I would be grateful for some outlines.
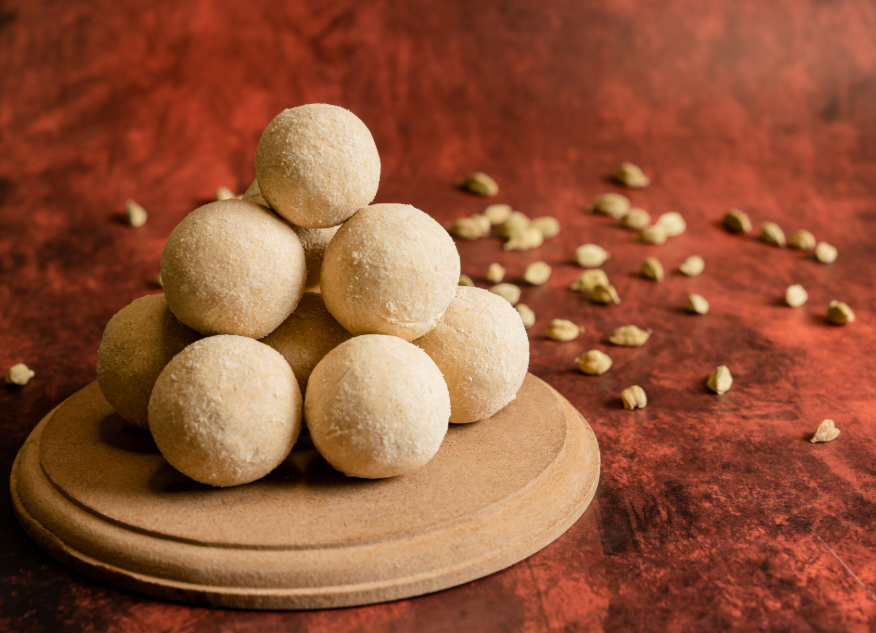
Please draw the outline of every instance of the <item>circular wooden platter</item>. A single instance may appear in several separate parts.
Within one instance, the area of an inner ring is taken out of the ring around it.
[[[216,489],[193,482],[167,465],[148,433],[128,425],[113,411],[94,382],[71,397],[39,423],[18,454],[11,476],[12,500],[20,523],[37,544],[65,564],[117,586],[163,598],[196,604],[261,609],[309,609],[360,605],[425,594],[474,580],[516,563],[554,541],[582,515],[595,494],[601,460],[595,435],[583,417],[560,395],[540,379],[528,374],[516,400],[492,418],[468,425],[452,425],[438,454],[423,469],[384,481],[347,478],[327,465],[304,436],[286,462],[264,479],[240,487]]]

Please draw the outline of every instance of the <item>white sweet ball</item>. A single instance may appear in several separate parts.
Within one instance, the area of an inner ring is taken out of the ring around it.
[[[244,200],[230,199],[205,205],[185,217],[168,238],[161,258],[161,273],[167,301],[172,312],[180,321],[203,334],[230,334],[261,338],[279,326],[295,309],[304,291],[306,278],[305,254],[300,240],[292,227],[262,206]]]
[[[180,322],[171,312],[163,294],[140,297],[114,315],[105,328],[98,352],[97,377],[100,388],[105,398],[122,417],[132,424],[143,429],[148,429],[148,403],[157,378],[172,358],[186,347],[201,338],[200,334]]]
[[[301,430],[302,398],[298,384],[289,365],[279,353],[258,341],[241,336],[221,335],[206,338],[189,346],[169,362],[157,379],[148,407],[150,430],[161,453],[174,468],[201,483],[222,487],[244,484],[258,479],[274,470],[289,454]]]
[[[264,198],[276,212],[297,226],[312,228],[324,228],[338,225],[372,201],[377,192],[380,175],[380,160],[376,146],[369,130],[361,120],[346,109],[327,104],[310,104],[285,110],[274,118],[265,129],[257,147],[255,162],[256,175]]]
[[[450,423],[469,423],[492,416],[515,398],[527,372],[529,360],[529,340],[519,313],[504,299],[486,290],[470,287],[458,287],[455,298],[436,327],[412,343],[425,351],[442,372],[450,393],[451,405]]]
[[[435,220],[410,205],[396,204],[376,204],[361,210],[340,228],[325,252],[320,284],[326,307],[345,328],[355,335],[373,333],[393,335],[409,341],[421,336],[433,328],[454,298],[460,274],[460,259],[452,238]]]
[[[333,467],[349,476],[368,478],[381,478],[399,475],[422,466],[436,454],[447,431],[450,412],[449,394],[440,370],[421,349],[396,337],[381,335],[365,335],[350,339],[327,354],[311,373],[305,397],[305,415],[314,445],[320,453]]]

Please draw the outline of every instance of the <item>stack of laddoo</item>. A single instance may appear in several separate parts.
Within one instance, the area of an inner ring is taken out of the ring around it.
[[[372,204],[380,179],[380,158],[369,128],[351,112],[333,105],[313,104],[285,110],[270,122],[260,139],[255,158],[256,180],[242,197],[212,202],[190,213],[171,233],[161,257],[161,275],[165,294],[139,298],[116,314],[106,327],[98,355],[98,381],[105,398],[127,422],[150,432],[168,463],[190,478],[214,486],[237,486],[263,477],[287,459],[305,423],[316,449],[333,467],[349,476],[372,478],[394,477],[422,466],[436,454],[451,423],[468,423],[490,417],[514,399],[528,369],[529,341],[519,315],[507,301],[485,290],[459,286],[460,259],[450,235],[426,213],[406,204]]]

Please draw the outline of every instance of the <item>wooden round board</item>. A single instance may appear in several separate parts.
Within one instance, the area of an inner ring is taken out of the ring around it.
[[[599,479],[600,457],[596,438],[584,418],[559,394],[538,378],[528,374],[516,400],[490,419],[467,425],[451,425],[440,451],[424,468],[385,481],[347,478],[327,465],[304,435],[287,461],[264,479],[240,487],[217,489],[196,483],[170,468],[147,433],[125,423],[111,408],[94,382],[67,400],[35,427],[16,459],[11,476],[12,501],[20,523],[35,542],[60,561],[111,584],[163,598],[198,604],[259,609],[308,609],[360,605],[425,594],[474,580],[516,563],[554,541],[582,515],[593,497]]]

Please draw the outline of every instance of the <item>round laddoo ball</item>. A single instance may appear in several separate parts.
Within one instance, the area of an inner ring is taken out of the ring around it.
[[[314,445],[320,453],[333,467],[349,476],[373,479],[396,476],[423,466],[436,454],[447,431],[450,412],[449,392],[440,371],[433,361],[419,348],[396,337],[383,335],[365,335],[350,339],[327,354],[311,373],[305,398],[305,415]]]
[[[410,205],[398,204],[375,204],[361,210],[340,228],[325,253],[321,278],[321,289],[326,306],[335,318],[350,332],[357,335],[371,333],[392,335],[410,341],[421,336],[433,328],[454,298],[460,274],[460,259],[452,238],[434,219]]]
[[[190,213],[172,232],[165,246],[161,261],[161,275],[169,308],[179,320],[203,334],[233,334],[261,339],[279,326],[294,310],[303,294],[306,278],[305,254],[300,239],[290,226],[262,206],[246,201],[230,199],[208,204]]]
[[[486,290],[472,287],[458,287],[455,298],[436,327],[412,343],[426,352],[442,372],[450,394],[451,408],[450,423],[468,423],[490,417],[514,399],[527,373],[529,361],[529,339],[519,314],[506,300]]]
[[[319,285],[321,269],[325,251],[340,226],[325,228],[308,228],[292,225],[301,242],[304,249],[307,273],[306,288],[313,288]],[[243,199],[271,208],[263,197],[257,180],[254,180],[243,196]]]
[[[308,380],[313,370],[326,354],[342,343],[350,339],[352,335],[340,325],[328,311],[320,295],[306,291],[296,309],[276,330],[260,341],[277,351],[283,356],[292,368],[302,393],[306,392]]]
[[[265,129],[258,144],[255,160],[255,171],[263,196],[274,210],[295,225],[310,228],[325,228],[339,225],[373,200],[378,188],[380,173],[380,158],[370,131],[360,119],[344,108],[325,104],[311,104],[285,110],[274,118]]]
[[[171,360],[158,378],[149,403],[150,430],[161,453],[174,468],[196,481],[218,487],[234,486],[254,481],[268,474],[288,456],[301,430],[302,396],[290,366],[280,354],[266,345],[250,338],[231,335],[221,335],[203,339],[191,345]]]
[[[163,294],[145,296],[135,300],[112,317],[105,329],[98,352],[97,369],[98,384],[105,398],[121,417],[139,428],[148,429],[148,403],[158,376],[171,359],[189,345],[202,338],[199,333],[183,324],[172,314]]]

